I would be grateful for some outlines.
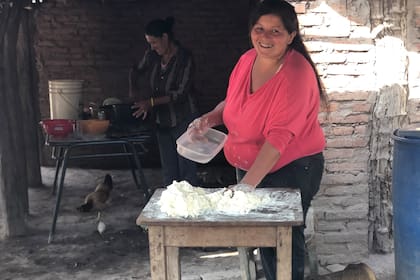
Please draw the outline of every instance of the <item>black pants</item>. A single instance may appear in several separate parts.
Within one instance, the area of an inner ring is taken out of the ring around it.
[[[324,158],[322,152],[314,155],[305,157],[294,161],[286,166],[275,172],[267,175],[258,186],[259,188],[276,187],[299,188],[301,192],[302,204],[304,216],[304,220],[306,220],[306,214],[313,198],[319,189],[324,167]],[[304,225],[300,226],[296,226],[292,228],[292,280],[304,280],[305,241],[304,232]],[[267,280],[276,280],[276,253],[275,248],[266,248],[260,248],[262,266]],[[237,170],[237,177],[238,181],[245,175],[245,171],[241,170]]]
[[[165,186],[171,185],[174,180],[179,181],[185,180],[194,186],[198,186],[197,167],[197,163],[183,157],[177,153],[176,141],[186,130],[189,123],[195,118],[191,117],[174,127],[164,128],[158,126],[156,130],[161,162],[163,173],[163,182]]]

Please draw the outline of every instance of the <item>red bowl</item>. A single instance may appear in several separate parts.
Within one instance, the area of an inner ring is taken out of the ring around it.
[[[40,122],[46,134],[50,135],[50,136],[63,138],[68,136],[69,134],[73,133],[75,125],[75,120],[67,119],[47,119]]]

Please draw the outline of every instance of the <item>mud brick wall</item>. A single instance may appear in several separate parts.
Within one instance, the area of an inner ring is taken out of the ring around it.
[[[327,136],[326,169],[319,194],[314,202],[318,248],[322,264],[357,262],[372,251],[381,252],[389,252],[393,250],[392,207],[391,175],[392,169],[392,146],[391,135],[395,129],[418,123],[419,66],[419,6],[415,1],[388,3],[377,1],[364,2],[358,1],[331,1],[319,2],[305,2],[304,8],[300,3],[300,22],[307,44],[317,65],[328,92],[329,106],[319,115]]]
[[[395,129],[420,122],[419,104],[420,92],[420,5],[416,0],[379,1],[336,0],[332,1],[292,1],[299,15],[302,33],[326,87],[329,105],[323,108],[320,117],[327,139],[327,147],[325,151],[326,165],[321,188],[313,204],[316,221],[315,226],[319,260],[322,265],[356,263],[371,252],[388,252],[393,250],[391,189],[392,147],[391,134]],[[41,112],[43,117],[49,117],[47,81],[51,79],[85,79],[84,101],[100,101],[109,96],[125,98],[128,91],[128,68],[142,53],[146,47],[143,35],[143,27],[150,19],[172,15],[177,19],[175,31],[179,40],[193,51],[197,66],[197,84],[201,112],[207,111],[224,97],[229,74],[240,54],[249,47],[247,28],[248,12],[254,1],[195,0],[191,1],[147,0],[143,1],[125,0],[81,1],[50,0],[34,10],[38,32],[35,37],[35,48],[38,68]]]
[[[50,1],[38,7],[35,13],[37,25],[36,43],[37,61],[39,73],[40,102],[42,117],[49,117],[48,80],[59,79],[81,79],[85,81],[83,99],[85,104],[91,101],[100,103],[107,97],[115,96],[123,99],[128,97],[128,69],[142,56],[146,46],[144,35],[144,27],[149,20],[171,16],[175,18],[175,34],[178,40],[193,52],[196,64],[196,83],[201,111],[207,111],[224,98],[228,75],[239,56],[248,46],[247,27],[248,5],[247,1],[206,1],[202,0],[192,1],[136,1],[122,0],[120,1]]]
[[[420,51],[420,3],[417,1],[409,1],[407,19],[408,23],[407,28],[407,47],[409,60],[408,71],[408,87],[409,93],[411,98],[409,99],[407,113],[409,117],[408,123],[420,123],[420,77],[420,59],[419,55]]]

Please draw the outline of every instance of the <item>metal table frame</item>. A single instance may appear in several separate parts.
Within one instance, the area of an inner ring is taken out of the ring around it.
[[[52,147],[52,155],[56,162],[56,167],[53,188],[53,194],[56,194],[56,201],[54,210],[52,223],[49,234],[48,243],[52,242],[54,238],[61,199],[66,171],[69,161],[77,159],[86,159],[110,157],[116,157],[127,156],[130,162],[131,170],[135,184],[139,189],[142,188],[147,201],[151,196],[149,187],[147,183],[144,175],[139,157],[139,155],[143,154],[148,150],[144,147],[144,143],[150,140],[151,137],[148,133],[143,135],[137,135],[133,137],[115,138],[74,138],[56,139],[46,136],[45,145]],[[94,153],[80,154],[72,154],[72,152],[81,148],[91,146],[108,146],[111,145],[119,145],[123,148],[123,152]],[[140,149],[136,149],[137,145]],[[57,183],[59,178],[59,185]],[[138,175],[136,174],[137,169]]]

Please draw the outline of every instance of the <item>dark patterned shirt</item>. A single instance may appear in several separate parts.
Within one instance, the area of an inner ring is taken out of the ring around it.
[[[135,73],[140,74],[148,73],[150,76],[150,84],[152,91],[151,95],[155,98],[163,96],[170,96],[170,103],[153,106],[153,112],[155,116],[156,123],[161,127],[173,127],[186,119],[191,117],[197,111],[196,107],[194,93],[194,86],[193,82],[194,66],[192,55],[188,50],[178,45],[178,50],[165,67],[161,66],[161,58],[155,51],[147,51],[142,59],[136,66]]]

